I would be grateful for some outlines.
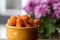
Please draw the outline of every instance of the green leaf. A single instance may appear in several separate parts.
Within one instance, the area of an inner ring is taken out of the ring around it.
[[[42,30],[42,34],[43,38],[46,37],[47,37],[51,38],[51,34],[55,32],[55,26],[56,20],[50,19],[52,18],[44,17],[39,20],[41,21],[40,28],[40,33]]]
[[[55,32],[55,28],[52,24],[48,24],[50,25],[47,27],[47,34],[50,39],[51,35],[51,34]]]
[[[32,14],[30,14],[30,17],[33,19],[35,19],[35,16]]]
[[[56,28],[60,28],[60,19],[59,19],[57,20],[56,21],[56,25],[55,23],[56,27]]]

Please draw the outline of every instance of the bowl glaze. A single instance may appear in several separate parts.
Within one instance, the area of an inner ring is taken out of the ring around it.
[[[27,28],[25,27],[17,27],[6,25],[6,32],[7,40],[37,40],[38,36],[38,26],[34,27]]]

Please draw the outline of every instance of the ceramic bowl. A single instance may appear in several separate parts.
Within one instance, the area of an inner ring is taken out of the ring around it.
[[[38,26],[34,27],[27,27],[29,28],[23,27],[18,27],[6,25],[6,32],[7,40],[37,40],[38,36]]]

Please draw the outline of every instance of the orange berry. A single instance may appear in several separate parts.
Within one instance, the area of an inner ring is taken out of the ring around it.
[[[22,17],[24,21],[28,21],[26,20],[30,19],[30,17],[26,15],[23,15]]]
[[[16,21],[16,26],[19,27],[24,27],[25,25],[23,20],[21,16],[19,16]]]
[[[39,25],[40,23],[40,21],[36,19],[35,21],[34,19],[34,25]]]
[[[17,19],[16,23],[16,27],[22,27],[22,24],[20,23],[20,19]]]
[[[32,25],[28,24],[26,25],[27,29],[29,27],[34,27]]]
[[[27,15],[23,15],[22,18],[24,22],[25,25],[28,24],[28,20],[31,18]]]
[[[11,16],[10,19],[12,19],[16,20],[18,18],[15,16]]]
[[[32,25],[33,25],[34,21],[34,20],[30,18],[27,22]]]
[[[16,21],[17,17],[15,16],[11,16],[10,19],[9,18],[7,24],[11,26],[15,26],[16,25]]]

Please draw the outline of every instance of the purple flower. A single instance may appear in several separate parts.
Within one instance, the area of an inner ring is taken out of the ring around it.
[[[56,17],[56,18],[60,18],[60,3],[54,3],[53,6],[54,11],[55,9],[54,14]]]
[[[38,7],[37,5],[34,11],[35,15],[35,18],[39,19],[40,17],[45,16],[47,15],[45,14],[49,12],[49,6],[45,4],[40,4]]]
[[[53,15],[52,13],[52,18],[57,19],[59,19],[60,18],[60,14],[56,13],[54,13]]]
[[[34,13],[34,8],[40,3],[33,1],[29,1],[25,7],[23,8],[26,12],[32,14],[30,13]]]
[[[37,3],[40,3],[41,0],[31,0],[29,1],[33,1]]]
[[[60,3],[54,3],[53,5],[53,9],[56,10],[60,10]]]
[[[55,3],[60,1],[58,0],[42,0],[39,2],[44,3]]]
[[[51,14],[51,17],[55,19],[56,19],[56,14]]]
[[[59,0],[49,0],[50,3],[55,3],[59,2]]]
[[[48,0],[40,0],[41,5],[42,3],[47,4],[48,2]]]

